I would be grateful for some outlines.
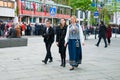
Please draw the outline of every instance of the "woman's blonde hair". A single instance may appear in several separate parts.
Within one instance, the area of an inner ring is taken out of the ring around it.
[[[76,23],[77,21],[77,19],[75,15],[74,15],[72,16],[71,15],[71,19],[73,17],[75,20]]]

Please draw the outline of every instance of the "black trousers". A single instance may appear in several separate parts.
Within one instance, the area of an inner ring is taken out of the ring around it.
[[[110,38],[107,38],[109,45],[111,42]]]
[[[51,49],[52,43],[45,43],[46,49],[47,55],[46,53],[45,62],[49,61],[48,60],[48,59],[52,60]]]
[[[59,51],[61,59],[61,63],[64,64],[66,63],[66,46],[65,48],[64,44],[60,43],[59,47]]]
[[[97,45],[98,46],[99,46],[99,42],[100,43],[102,38],[103,38],[105,45],[106,46],[107,46],[106,37],[99,37],[99,39]]]

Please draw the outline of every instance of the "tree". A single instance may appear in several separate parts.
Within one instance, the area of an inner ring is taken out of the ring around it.
[[[92,12],[96,10],[96,8],[91,6],[92,2],[91,0],[70,0],[70,5],[73,9],[73,13],[71,14],[75,14],[76,10],[76,9],[82,11],[85,15],[84,21],[85,23],[87,19],[87,15],[88,11],[92,11]]]
[[[117,24],[117,12],[120,12],[119,7],[118,9],[118,5],[120,5],[120,2],[119,2],[115,0],[111,0],[111,2],[107,3],[105,3],[109,1],[105,0],[103,1],[105,2],[101,2],[101,5],[102,9],[101,9],[99,18],[103,20],[106,24],[109,24],[110,20],[110,16],[113,15],[115,15],[116,20],[115,24]]]

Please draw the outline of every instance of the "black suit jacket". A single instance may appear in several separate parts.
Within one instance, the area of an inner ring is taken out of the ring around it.
[[[47,28],[45,26],[45,29],[43,31],[43,35],[42,35],[44,38],[44,42],[47,43],[53,43],[54,41],[54,30],[51,26],[48,30],[48,34],[46,31]]]
[[[106,31],[106,26],[103,24],[101,24],[99,30],[99,37],[105,37]]]

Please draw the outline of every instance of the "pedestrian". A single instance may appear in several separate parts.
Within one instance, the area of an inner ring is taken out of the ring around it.
[[[51,47],[54,41],[54,31],[52,27],[50,25],[50,20],[47,20],[45,26],[45,30],[43,31],[43,35],[46,48],[46,51],[47,53],[44,60],[41,61],[46,64],[47,64],[48,59],[50,59],[49,62],[52,62],[53,60],[51,53]]]
[[[26,24],[23,22],[21,25],[21,35],[25,35]]]
[[[26,35],[31,35],[32,28],[30,22],[27,26],[26,33]]]
[[[106,27],[103,21],[101,21],[99,29],[99,37],[98,35],[99,39],[96,45],[98,47],[100,42],[101,42],[102,37],[103,38],[105,45],[105,49],[107,47],[106,36]]]
[[[71,24],[67,27],[67,30],[65,38],[65,42],[64,46],[66,46],[68,44],[69,57],[69,61],[71,66],[70,70],[74,70],[75,67],[78,67],[79,63],[80,65],[82,61],[82,45],[84,45],[84,37],[82,27],[78,24],[76,22],[76,16],[72,16],[70,20],[71,20]]]
[[[19,24],[17,23],[15,27],[16,37],[17,38],[21,38],[21,29]]]
[[[15,28],[15,24],[12,24],[8,32],[8,34],[7,38],[16,38],[16,33]]]
[[[111,25],[108,25],[106,32],[106,36],[108,43],[109,46],[111,42],[112,32]]]
[[[61,19],[60,24],[57,28],[56,31],[56,43],[59,48],[59,51],[61,59],[61,65],[59,66],[65,67],[66,63],[66,46],[64,46],[65,42],[64,38],[65,40],[65,38],[67,27],[65,19]]]

